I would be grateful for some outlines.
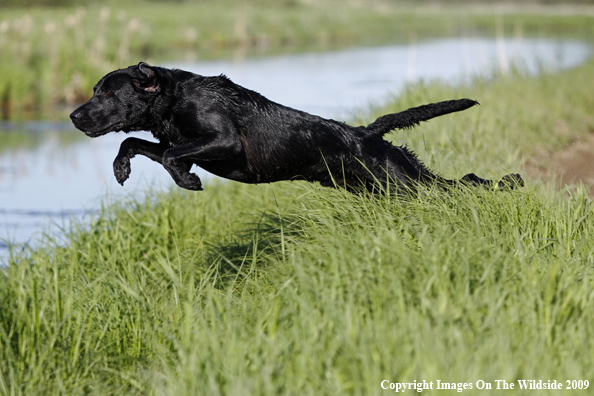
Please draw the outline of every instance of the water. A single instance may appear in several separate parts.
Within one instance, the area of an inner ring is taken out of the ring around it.
[[[429,41],[407,46],[390,46],[356,49],[333,52],[290,55],[235,61],[181,62],[163,65],[188,70],[204,75],[226,74],[236,83],[257,91],[274,101],[315,114],[337,119],[347,119],[353,111],[385,100],[399,91],[405,83],[423,79],[440,79],[457,85],[478,74],[508,69],[516,64],[532,75],[544,70],[572,67],[586,61],[592,52],[589,46],[578,41],[541,39],[499,39],[456,38]],[[84,219],[96,212],[105,198],[117,200],[126,195],[138,196],[144,194],[148,187],[167,188],[173,184],[168,174],[160,165],[140,156],[132,159],[132,175],[123,188],[117,184],[112,174],[112,162],[122,141],[130,135],[111,134],[95,139],[85,137],[69,124],[41,123],[13,124],[0,124],[0,262],[5,261],[8,253],[7,242],[19,245],[37,242],[43,230],[60,237],[59,226],[67,226],[70,218]],[[21,148],[7,150],[2,148],[2,141],[16,133],[26,135],[28,144]],[[203,180],[210,177],[205,171],[194,169]],[[136,133],[132,135],[152,140],[149,133]]]

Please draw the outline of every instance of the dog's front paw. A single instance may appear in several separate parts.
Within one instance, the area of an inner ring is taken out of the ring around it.
[[[192,173],[183,173],[179,179],[176,178],[175,181],[177,185],[183,188],[194,191],[199,191],[203,190],[201,180],[196,174]]]
[[[130,159],[127,157],[116,157],[113,163],[114,174],[116,179],[119,184],[123,186],[124,182],[128,179],[131,172],[131,168]]]

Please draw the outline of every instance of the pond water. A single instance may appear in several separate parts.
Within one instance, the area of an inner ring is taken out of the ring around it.
[[[315,114],[346,121],[354,111],[364,109],[373,103],[379,104],[398,93],[405,83],[420,80],[439,79],[454,84],[464,83],[477,74],[508,70],[513,64],[531,74],[579,65],[592,55],[592,47],[580,41],[543,39],[513,39],[450,38],[423,42],[408,46],[397,45],[319,53],[310,53],[249,59],[200,62],[175,62],[162,65],[188,70],[203,75],[226,74],[236,83],[257,91],[274,101]],[[167,188],[173,184],[167,172],[160,166],[143,157],[132,159],[132,175],[123,188],[116,183],[112,173],[112,162],[122,141],[130,135],[112,133],[95,140],[85,137],[68,123],[0,123],[0,265],[7,260],[9,243],[18,246],[35,243],[43,231],[59,237],[61,226],[67,227],[71,218],[83,219],[98,210],[102,201],[123,199],[126,195],[140,197],[149,187],[158,189]],[[18,135],[26,142],[10,149],[3,143]],[[149,133],[136,133],[132,135],[152,140]],[[204,179],[211,177],[205,171],[194,169]]]

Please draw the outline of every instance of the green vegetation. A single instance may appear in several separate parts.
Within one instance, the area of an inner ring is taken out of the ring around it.
[[[91,3],[99,3],[99,0],[0,0],[0,7],[39,6],[85,6]],[[457,5],[477,3],[486,4],[496,4],[509,3],[513,2],[518,3],[514,0],[442,0],[438,3],[443,4],[453,3]],[[251,0],[251,2],[261,5],[280,4],[284,5],[295,5],[301,3],[308,3],[312,0]],[[524,0],[522,4],[537,5],[566,4],[566,0]],[[147,0],[105,0],[100,3],[105,3],[112,4],[116,3],[139,4]],[[384,0],[382,4],[407,4],[411,3],[410,1],[396,0]],[[570,4],[589,4],[594,3],[594,0],[572,0]],[[200,3],[206,0],[173,0],[173,2],[182,3]],[[417,0],[417,3],[428,3],[435,4],[434,0]],[[149,0],[149,2],[167,2],[172,0]]]
[[[107,394],[172,395],[382,394],[381,382],[441,381],[474,384],[465,394],[478,394],[476,380],[494,383],[497,379],[584,380],[594,379],[592,356],[594,333],[594,213],[590,197],[582,188],[558,193],[549,185],[532,184],[515,192],[462,189],[447,194],[429,189],[412,198],[360,196],[299,182],[254,186],[231,183],[209,183],[204,192],[192,193],[175,188],[167,193],[154,192],[144,201],[131,200],[106,208],[90,225],[72,227],[65,248],[60,240],[44,237],[45,248],[13,258],[0,280],[0,395]],[[432,167],[447,177],[459,177],[470,170],[488,178],[518,170],[523,156],[540,145],[566,144],[567,130],[576,135],[594,132],[594,96],[588,81],[594,80],[594,61],[576,69],[535,78],[512,75],[474,82],[471,86],[454,88],[430,83],[415,85],[378,114],[416,104],[463,96],[479,99],[482,105],[459,114],[442,117],[413,130],[394,133],[392,138],[405,141]],[[569,390],[549,394],[576,394]],[[489,394],[514,394],[495,390]]]
[[[72,106],[88,98],[92,87],[101,76],[114,69],[128,66],[142,60],[155,62],[183,58],[209,58],[233,55],[241,56],[280,52],[323,49],[343,46],[372,45],[391,42],[408,42],[428,37],[460,35],[494,35],[496,30],[508,34],[555,36],[570,34],[574,37],[594,37],[594,24],[590,15],[557,16],[552,14],[493,14],[492,9],[468,9],[461,6],[449,6],[442,8],[403,6],[397,2],[347,2],[336,0],[310,1],[267,1],[209,0],[181,2],[152,2],[130,1],[101,3],[92,1],[85,7],[72,6],[57,8],[34,7],[30,8],[9,7],[0,9],[0,119],[65,118],[68,111],[64,106]],[[64,4],[84,4],[80,2],[64,2]]]

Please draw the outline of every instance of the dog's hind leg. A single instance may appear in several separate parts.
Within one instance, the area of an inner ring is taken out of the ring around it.
[[[482,186],[490,188],[496,187],[498,189],[510,190],[515,188],[524,186],[524,182],[522,178],[519,174],[508,174],[503,177],[498,181],[483,179],[479,177],[472,173],[470,173],[461,178],[457,183],[474,186]]]
[[[389,193],[397,193],[409,191],[413,192],[417,190],[419,185],[429,186],[433,185],[442,187],[454,185],[455,181],[445,179],[429,170],[416,156],[413,152],[402,146],[392,146],[388,141],[383,141],[383,144],[373,147],[362,156],[365,160],[352,167],[352,173],[356,179],[360,180],[359,185],[364,186],[367,190],[376,192],[381,191]]]
[[[479,103],[469,99],[459,99],[424,105],[406,110],[398,113],[389,114],[378,118],[377,120],[367,126],[364,131],[370,135],[381,136],[395,129],[403,129],[413,127],[424,121],[443,115],[464,110]]]

